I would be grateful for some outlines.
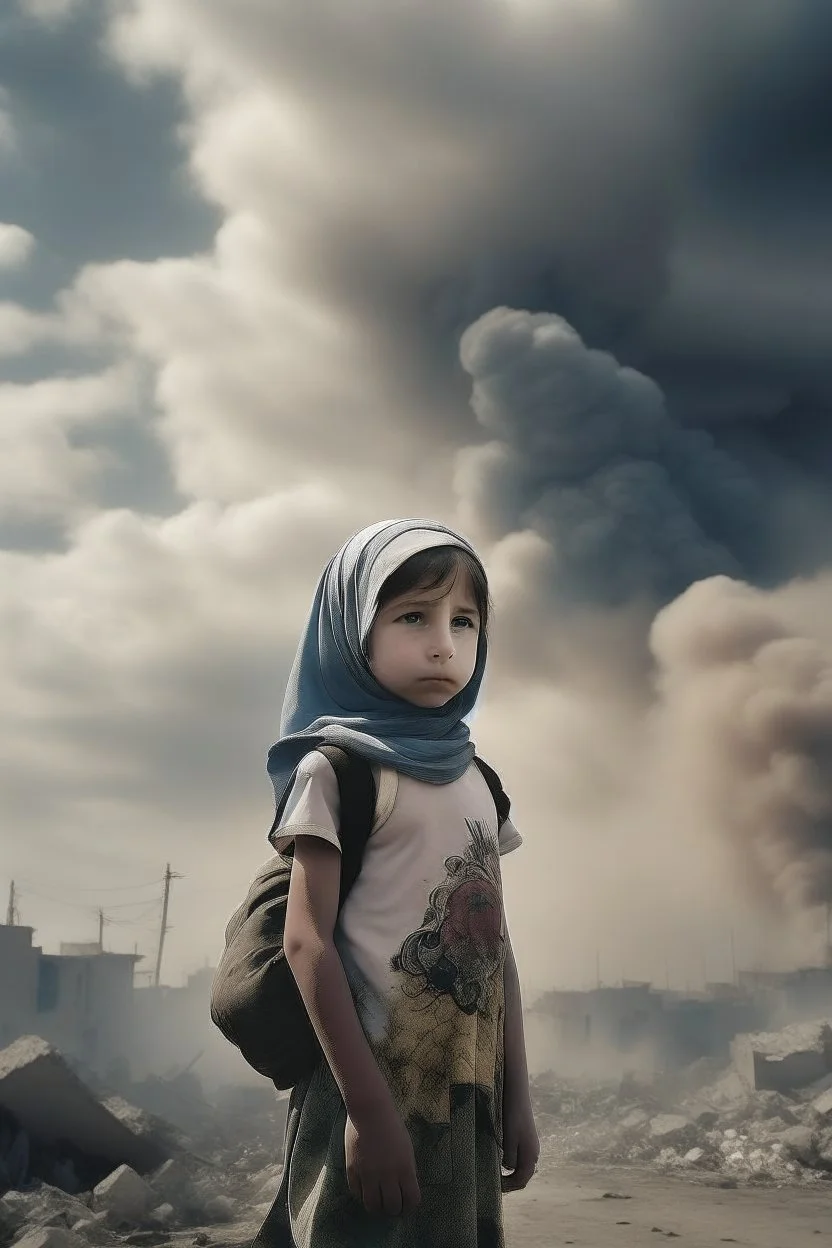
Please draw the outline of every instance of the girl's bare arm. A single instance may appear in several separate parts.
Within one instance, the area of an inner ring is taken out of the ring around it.
[[[355,1123],[390,1099],[390,1093],[360,1024],[341,960],[333,941],[340,887],[340,855],[337,849],[320,838],[305,836],[296,838],[284,933],[284,953],[350,1117]]]
[[[529,1078],[523,1020],[523,1011],[518,971],[508,932],[506,932],[506,954],[503,973],[505,1006],[504,1059],[505,1082],[512,1095],[519,1094],[530,1095]]]

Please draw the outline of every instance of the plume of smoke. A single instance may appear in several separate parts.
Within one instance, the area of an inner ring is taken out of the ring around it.
[[[642,908],[643,944],[662,912],[663,896],[676,898],[674,922],[706,933],[718,891],[721,914],[753,908],[802,957],[821,905],[832,899],[832,677],[831,582],[792,582],[777,590],[751,587],[777,581],[769,536],[776,521],[752,475],[704,434],[678,423],[653,380],[588,347],[562,317],[497,308],[470,326],[461,341],[461,361],[473,380],[473,410],[492,440],[461,455],[456,480],[466,523],[491,544],[489,566],[497,599],[494,676],[503,696],[530,699],[536,689],[557,692],[536,731],[570,761],[552,789],[550,759],[542,781],[559,827],[557,861],[568,843],[575,873],[583,869],[578,842],[590,830],[600,843],[614,825],[634,867],[624,886]],[[586,878],[584,900],[600,897],[597,867]]]
[[[670,781],[704,825],[725,837],[733,850],[738,877],[757,900],[788,914],[810,909],[832,901],[832,648],[822,632],[828,618],[832,584],[819,581],[813,603],[799,584],[769,594],[721,576],[695,584],[656,616],[649,639],[656,664],[655,742]]]
[[[639,598],[665,604],[697,580],[720,574],[755,579],[765,571],[766,510],[762,494],[749,474],[703,431],[683,428],[667,409],[660,389],[649,377],[619,364],[609,353],[589,349],[569,323],[555,315],[496,308],[472,324],[461,337],[460,358],[473,381],[472,405],[479,422],[494,440],[461,454],[457,479],[469,524],[492,539],[530,530],[540,535],[552,549],[551,593],[561,606],[617,607]]]

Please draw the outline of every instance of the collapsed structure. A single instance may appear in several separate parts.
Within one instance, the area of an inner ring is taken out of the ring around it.
[[[53,1046],[37,1036],[24,1037],[0,1052],[0,1248],[20,1244],[24,1248],[82,1248],[86,1245],[163,1244],[178,1230],[191,1229],[207,1244],[205,1228],[240,1220],[252,1228],[264,1217],[279,1185],[286,1104],[264,1080],[261,1087],[229,1089],[209,1103],[193,1075],[144,1081],[117,1089],[100,1082],[91,1072],[77,1072]],[[147,1100],[167,1103],[169,1118],[163,1118],[135,1103]]]

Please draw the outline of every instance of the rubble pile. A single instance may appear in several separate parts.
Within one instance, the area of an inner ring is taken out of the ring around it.
[[[209,1102],[195,1076],[172,1076],[169,1103],[175,1123],[154,1111],[164,1105],[165,1080],[149,1080],[131,1087],[123,1079],[117,1092],[90,1074],[84,1078],[50,1045],[37,1037],[26,1037],[0,1052],[0,1248],[78,1248],[141,1244],[151,1248],[172,1242],[177,1232],[189,1232],[191,1242],[209,1243],[206,1229],[240,1220],[257,1225],[265,1216],[279,1186],[287,1100],[278,1097],[270,1084],[227,1089]],[[136,1092],[144,1107],[127,1098],[124,1092]]]
[[[700,1062],[680,1073],[647,1081],[628,1078],[616,1084],[582,1084],[557,1078],[550,1072],[533,1080],[533,1099],[542,1142],[541,1165],[550,1168],[567,1160],[632,1165],[650,1164],[664,1170],[714,1173],[728,1183],[814,1183],[832,1178],[832,1030],[825,1020],[780,1031],[739,1037],[732,1048],[732,1066],[716,1072],[712,1063]]]

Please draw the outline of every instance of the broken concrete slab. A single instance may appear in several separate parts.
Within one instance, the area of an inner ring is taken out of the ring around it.
[[[170,1158],[159,1169],[147,1176],[147,1181],[161,1203],[169,1203],[176,1207],[194,1203],[195,1193],[193,1179],[187,1168],[179,1158]]]
[[[34,1227],[52,1225],[71,1229],[77,1221],[90,1216],[90,1209],[84,1201],[46,1183],[41,1183],[31,1191],[7,1191],[0,1205],[14,1227],[18,1229],[24,1226]]]
[[[168,1201],[151,1210],[149,1217],[155,1223],[163,1227],[167,1227],[172,1226],[176,1219],[176,1215],[174,1207]]]
[[[141,1172],[153,1169],[166,1159],[166,1154],[155,1140],[138,1137],[104,1107],[70,1068],[56,1048],[37,1036],[25,1036],[0,1051],[0,1103],[12,1113],[32,1138],[47,1146],[67,1139],[77,1149],[93,1158],[100,1159],[104,1169],[126,1163]]]
[[[812,1166],[817,1159],[818,1153],[818,1138],[815,1132],[808,1126],[798,1125],[787,1129],[780,1138],[783,1155],[800,1163],[807,1166]]]
[[[58,1227],[38,1227],[29,1232],[22,1238],[15,1242],[13,1248],[87,1248],[85,1240],[71,1231]]]
[[[832,1070],[832,1026],[828,1020],[822,1020],[792,1024],[777,1032],[743,1033],[731,1040],[731,1056],[736,1071],[749,1089],[783,1091],[807,1086],[822,1078]]]
[[[97,1248],[115,1248],[120,1242],[114,1233],[109,1230],[107,1226],[105,1213],[98,1213],[77,1222],[70,1228],[75,1235],[79,1236],[89,1245],[93,1245]]]
[[[110,1219],[115,1223],[140,1221],[156,1203],[156,1194],[147,1182],[128,1166],[123,1164],[96,1186],[93,1192],[93,1199],[95,1211],[106,1211]]]
[[[811,1102],[811,1107],[814,1113],[823,1119],[832,1118],[832,1089],[828,1089],[817,1097]]]
[[[649,1124],[650,1134],[653,1138],[665,1144],[682,1135],[690,1133],[693,1125],[687,1117],[676,1114],[659,1114],[651,1119]]]
[[[233,1222],[236,1215],[236,1201],[224,1194],[218,1194],[208,1199],[205,1205],[205,1212],[209,1221],[216,1224],[227,1224]]]

